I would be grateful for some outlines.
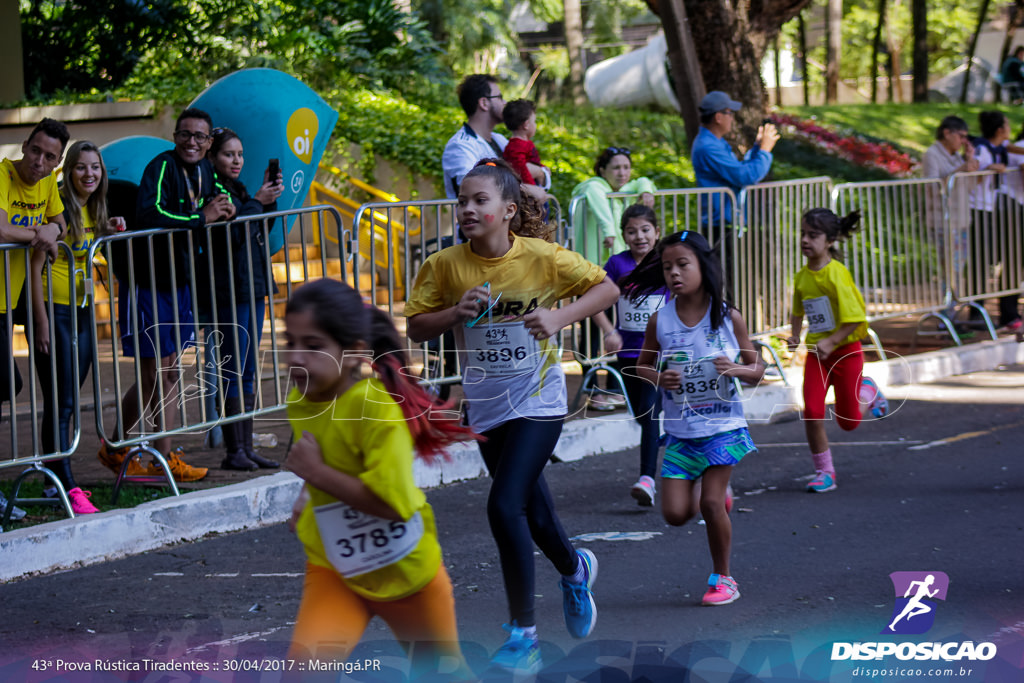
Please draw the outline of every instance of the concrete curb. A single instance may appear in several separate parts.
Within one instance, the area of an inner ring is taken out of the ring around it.
[[[302,482],[291,473],[278,473],[223,487],[195,492],[123,509],[0,533],[0,581],[7,581],[104,562],[174,544],[197,540],[209,534],[232,532],[286,521]],[[1009,338],[867,364],[866,371],[882,386],[926,382],[952,375],[995,369],[1003,364],[1024,363],[1024,346]],[[639,444],[640,430],[626,413],[617,412],[567,421],[553,458],[565,462],[577,461],[590,455],[633,448]],[[764,423],[796,418],[801,407],[799,376],[790,377],[791,386],[770,382],[744,391],[745,412],[750,423]],[[414,471],[417,483],[425,489],[483,476],[487,473],[475,444],[460,444],[450,450],[451,460],[428,465],[417,460]]]

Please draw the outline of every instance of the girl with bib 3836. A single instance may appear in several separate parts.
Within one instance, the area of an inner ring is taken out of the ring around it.
[[[494,666],[518,672],[534,672],[541,667],[534,612],[534,541],[562,576],[563,605],[567,628],[574,637],[586,637],[594,627],[596,613],[591,590],[598,565],[591,551],[574,549],[555,512],[552,498],[542,473],[559,437],[567,411],[566,387],[555,336],[564,327],[604,309],[616,301],[618,290],[601,268],[573,252],[538,237],[550,234],[534,203],[522,194],[520,180],[502,159],[485,160],[466,175],[459,189],[457,219],[468,241],[433,254],[423,264],[406,308],[409,338],[422,342],[453,329],[460,352],[469,424],[486,438],[479,448],[493,481],[486,506],[490,526],[498,547],[510,612],[509,637],[492,660]],[[556,309],[558,301],[575,296],[576,300]]]
[[[756,451],[745,421],[742,404],[734,388],[733,378],[756,384],[765,372],[740,313],[725,302],[719,261],[702,235],[688,231],[666,236],[620,284],[628,297],[637,302],[666,286],[672,299],[649,318],[636,373],[662,390],[663,423],[667,438],[662,467],[662,509],[665,520],[674,527],[684,524],[700,512],[705,522],[713,569],[701,604],[722,605],[735,601],[740,595],[730,567],[732,529],[727,502],[732,469],[747,454]]]

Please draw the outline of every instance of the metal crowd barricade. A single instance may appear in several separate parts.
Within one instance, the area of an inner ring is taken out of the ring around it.
[[[396,202],[376,202],[363,204],[355,212],[351,231],[346,231],[347,253],[353,264],[353,271],[361,272],[372,303],[386,309],[404,333],[404,306],[422,264],[428,256],[459,241],[455,199],[433,199]],[[409,344],[410,355],[415,365],[414,370],[442,397],[447,398],[451,385],[461,382],[461,372],[453,335],[446,333],[439,338],[419,345]],[[555,226],[554,241],[561,243],[564,239],[564,224],[558,202],[552,197],[548,204],[548,222]]]
[[[793,277],[804,266],[800,245],[801,215],[810,208],[830,206],[832,180],[828,176],[805,179],[761,183],[745,187],[738,196],[743,220],[741,235],[737,247],[737,279],[732,301],[742,313],[751,333],[758,336],[780,334],[789,326],[793,289]]]
[[[44,294],[53,290],[55,280],[50,262],[45,262],[39,282],[27,275],[32,271],[32,250],[22,244],[0,244],[0,256],[3,262],[3,302],[5,311],[0,313],[1,334],[6,338],[6,348],[0,350],[0,414],[6,405],[6,420],[0,419],[0,432],[7,430],[6,439],[10,446],[7,457],[0,459],[0,468],[26,467],[14,480],[6,509],[0,521],[0,529],[8,527],[15,505],[61,505],[69,517],[74,517],[66,491],[58,476],[47,465],[48,461],[69,457],[77,447],[81,433],[79,378],[78,363],[70,362],[71,378],[61,378],[59,371],[61,357],[79,358],[77,336],[73,333],[66,339],[58,335],[52,298]],[[38,474],[58,492],[54,497],[24,498],[19,495],[22,484],[30,477]],[[45,342],[49,351],[43,354],[38,347],[39,333],[31,303],[37,293],[43,297],[48,322]],[[61,439],[61,398],[64,392],[73,392],[71,414],[67,416],[68,430]],[[78,300],[74,266],[67,268],[69,302]],[[58,242],[58,256],[70,265],[76,262],[69,244]],[[70,304],[67,308],[70,330],[77,329],[78,307]],[[15,342],[23,339],[27,347],[25,355],[15,352]],[[49,434],[44,433],[42,421],[44,414],[50,415]],[[23,276],[23,281],[16,284],[19,296],[12,296],[12,285]],[[43,371],[49,375],[48,387],[40,375]],[[15,324],[23,329],[23,336],[16,336]],[[29,434],[27,445],[21,434],[26,428]],[[17,361],[19,357],[28,360],[23,366]],[[23,317],[17,321],[16,309]],[[12,279],[12,272],[21,274]],[[11,305],[20,301],[20,306]]]
[[[833,189],[832,202],[835,212],[842,216],[854,210],[861,211],[861,227],[847,243],[838,246],[845,252],[844,260],[864,295],[869,322],[910,315],[939,317],[951,332],[953,327],[943,312],[947,304],[946,287],[934,227],[929,228],[929,216],[935,216],[935,199],[942,196],[941,181],[937,179],[910,179],[840,184]]]
[[[710,226],[705,219],[709,206],[727,203],[735,210],[738,205],[734,193],[728,187],[715,188],[688,188],[657,190],[653,192],[655,204],[653,208],[662,236],[681,231],[689,230],[701,233],[718,251],[728,283],[735,282],[738,265],[731,255],[736,253],[737,233],[724,210],[719,212],[719,220]],[[570,404],[570,410],[575,410],[585,392],[591,391],[598,374],[606,373],[624,393],[624,383],[619,372],[607,363],[602,337],[595,323],[585,320],[571,327],[571,349],[584,371],[583,380],[575,398]],[[604,253],[596,225],[591,225],[592,219],[585,196],[576,196],[571,202],[569,211],[571,240],[567,246],[580,253],[586,254],[596,247],[597,253]],[[607,193],[607,198],[631,203],[639,199],[638,193]],[[616,234],[620,233],[621,226],[615,225]]]
[[[947,186],[947,222],[949,253],[947,274],[953,304],[961,304],[958,308],[975,310],[992,338],[997,338],[995,326],[984,305],[985,298],[996,297],[1000,298],[1001,324],[1011,321],[1004,319],[1017,316],[1018,299],[1024,286],[1024,191],[1021,185],[1020,169],[1013,168],[1003,172],[987,171],[951,174]]]
[[[332,250],[326,236],[332,222],[338,235],[344,231],[340,216],[333,207],[319,206],[237,218],[232,222],[207,225],[204,229],[140,230],[106,236],[95,241],[88,254],[91,261],[101,256],[109,267],[110,316],[100,315],[95,294],[99,285],[90,275],[85,282],[98,332],[93,367],[110,367],[111,372],[94,372],[94,395],[110,392],[117,398],[112,422],[97,408],[96,429],[108,450],[128,448],[114,487],[115,502],[122,483],[167,483],[177,496],[178,489],[163,453],[151,445],[157,440],[204,432],[225,422],[257,417],[283,409],[287,392],[286,380],[279,371],[282,353],[279,322],[294,285],[316,277],[336,277],[359,289],[357,273],[346,269],[345,241]],[[225,414],[225,378],[243,383],[239,360],[250,354],[253,359],[253,405],[229,416]],[[159,464],[140,475],[126,476],[129,464],[141,452],[149,455]],[[276,255],[269,253],[269,232],[291,226],[284,248]],[[265,298],[255,296],[254,269],[260,267],[269,292]],[[156,292],[162,290],[180,298],[180,304],[162,308]],[[139,330],[142,318],[153,318],[153,326]],[[257,324],[264,310],[268,313],[263,324]],[[142,355],[143,336],[148,350]],[[123,354],[130,362],[119,362]]]

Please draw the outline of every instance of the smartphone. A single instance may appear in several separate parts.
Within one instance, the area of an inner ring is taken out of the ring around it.
[[[268,182],[275,184],[277,183],[277,177],[280,172],[279,159],[273,157],[269,162],[267,173],[268,173]]]
[[[771,124],[774,122],[769,118],[763,118],[761,124],[762,125]]]

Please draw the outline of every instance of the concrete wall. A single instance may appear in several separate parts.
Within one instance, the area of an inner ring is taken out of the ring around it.
[[[21,145],[27,138],[35,124],[44,117],[54,118],[67,124],[73,141],[86,139],[101,145],[123,137],[134,135],[149,135],[169,139],[173,129],[176,112],[171,108],[159,110],[152,99],[136,102],[117,102],[29,107],[0,110],[0,156],[19,158]]]

